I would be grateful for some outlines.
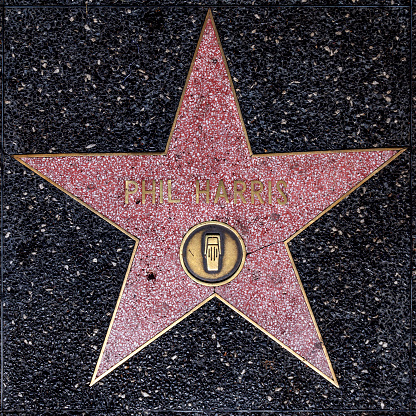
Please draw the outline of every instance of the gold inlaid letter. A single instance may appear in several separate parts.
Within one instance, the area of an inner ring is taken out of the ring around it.
[[[155,180],[152,180],[152,187],[150,190],[146,190],[145,187],[145,180],[142,180],[142,204],[145,204],[145,199],[147,194],[153,195],[152,196],[152,204],[155,204],[156,196]]]
[[[218,188],[217,189],[215,198],[214,203],[218,203],[219,198],[223,198],[225,199],[227,203],[229,203],[229,199],[228,198],[223,180],[220,180],[218,184]]]
[[[261,196],[260,193],[263,191],[264,187],[263,183],[257,180],[253,181],[251,181],[251,203],[254,204],[254,196],[256,196],[261,204],[264,204],[264,201]],[[257,190],[255,189],[255,185],[259,185],[261,187]]]
[[[246,185],[244,181],[237,180],[239,181],[234,181],[234,203],[236,204],[238,199],[237,196],[240,198],[242,203],[245,204],[247,203],[243,194],[246,190]],[[242,185],[242,189],[240,190],[238,190],[238,185]]]
[[[168,180],[168,203],[179,203],[182,202],[178,199],[172,199],[172,180]]]
[[[199,201],[199,196],[201,193],[206,195],[206,203],[209,203],[210,197],[210,181],[208,180],[206,180],[206,190],[201,190],[199,186],[199,180],[196,180],[196,202],[198,205]]]
[[[160,204],[163,204],[163,180],[160,180],[159,183],[159,200]]]
[[[268,184],[268,202],[270,206],[272,203],[272,189],[271,182],[269,179]]]
[[[138,185],[137,182],[133,181],[130,181],[126,180],[125,183],[125,204],[129,204],[129,195],[135,194],[136,193],[138,189]],[[130,191],[130,186],[133,185],[135,189],[131,190]]]
[[[284,193],[282,189],[282,187],[285,188],[288,186],[284,180],[280,180],[276,182],[276,187],[280,195],[283,199],[284,200],[277,199],[278,204],[283,205],[284,205],[288,202],[288,198],[287,197]]]

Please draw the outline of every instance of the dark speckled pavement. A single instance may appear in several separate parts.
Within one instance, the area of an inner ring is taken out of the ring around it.
[[[416,14],[409,0],[288,0],[280,3],[263,0],[180,2],[94,0],[90,2],[61,0],[6,0],[2,7],[2,143],[2,210],[3,217],[2,300],[2,415],[177,415],[182,414],[222,416],[264,415],[410,415],[415,404],[411,365],[414,354],[412,328],[412,223],[416,189],[412,185],[412,102],[412,22]],[[95,385],[89,385],[133,249],[132,240],[14,160],[10,155],[31,153],[140,152],[164,151],[208,6],[211,6],[254,153],[407,146],[408,150],[324,216],[290,242],[290,248],[340,385],[337,389],[219,301],[212,300]]]

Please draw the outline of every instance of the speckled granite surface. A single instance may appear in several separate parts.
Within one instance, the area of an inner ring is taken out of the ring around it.
[[[410,364],[411,314],[411,236],[410,149],[290,242],[290,248],[341,388],[334,387],[215,298],[92,387],[88,387],[135,243],[128,237],[13,159],[12,154],[91,152],[151,152],[164,150],[207,10],[206,6],[169,7],[155,3],[155,7],[122,6],[100,7],[85,6],[36,8],[34,2],[18,9],[13,2],[5,2],[4,12],[3,197],[3,387],[2,411],[6,414],[144,414],[148,413],[239,414],[243,411],[271,414],[381,414],[409,414],[412,396]],[[364,3],[350,3],[354,7],[319,8],[320,2],[306,3],[309,7],[248,6],[211,8],[232,76],[253,153],[259,153],[411,146],[410,106],[411,10],[407,3],[388,3],[390,7],[358,7]]]

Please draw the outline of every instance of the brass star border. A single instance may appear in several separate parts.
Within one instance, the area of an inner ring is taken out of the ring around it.
[[[347,197],[360,186],[403,153],[407,148],[386,148],[316,151],[259,154],[253,154],[230,73],[213,18],[212,11],[208,10],[192,61],[166,146],[165,152],[114,153],[97,153],[37,154],[13,155],[15,159],[69,196],[128,236],[135,242],[132,254],[112,317],[90,385],[93,385],[176,325],[213,298],[218,299],[288,351],[315,371],[335,386],[339,387],[337,379],[324,344],[310,305],[288,245],[290,241]],[[332,379],[254,321],[217,293],[214,293],[133,351],[106,371],[98,376],[97,374],[114,322],[139,244],[139,239],[78,197],[51,179],[29,164],[24,159],[37,158],[44,158],[98,156],[134,156],[157,155],[167,155],[175,129],[188,85],[202,39],[209,20],[211,22],[221,53],[239,117],[250,157],[258,158],[278,156],[324,154],[383,151],[395,151],[396,153],[325,209],[283,242],[288,255],[316,331],[320,341],[332,375]]]

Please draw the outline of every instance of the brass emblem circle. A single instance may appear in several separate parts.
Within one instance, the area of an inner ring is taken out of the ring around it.
[[[210,221],[195,225],[187,232],[182,241],[180,249],[180,259],[182,267],[188,276],[195,281],[200,284],[208,286],[218,286],[226,284],[236,277],[241,271],[245,261],[246,253],[244,242],[236,230],[227,224],[216,221]]]

